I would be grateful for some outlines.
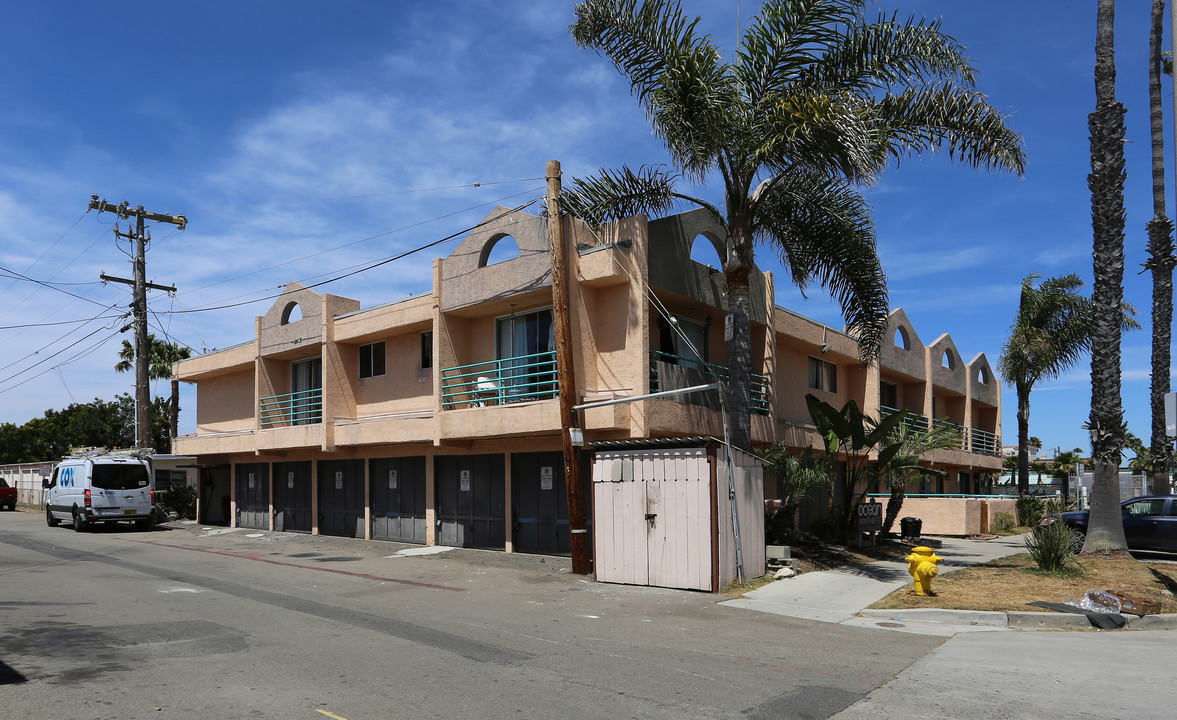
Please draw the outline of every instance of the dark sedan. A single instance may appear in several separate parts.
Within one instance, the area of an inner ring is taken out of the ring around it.
[[[1153,550],[1177,552],[1177,495],[1151,495],[1132,498],[1121,503],[1123,524],[1127,544],[1130,550]],[[1040,527],[1060,521],[1064,522],[1079,534],[1077,546],[1081,546],[1087,532],[1089,512],[1085,511],[1063,513],[1046,517],[1041,521]]]

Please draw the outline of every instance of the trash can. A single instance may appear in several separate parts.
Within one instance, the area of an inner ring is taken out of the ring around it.
[[[917,517],[909,517],[901,518],[901,538],[910,538],[914,539],[920,537],[922,529],[922,520]]]

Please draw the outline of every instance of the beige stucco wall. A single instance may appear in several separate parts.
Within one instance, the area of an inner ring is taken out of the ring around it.
[[[254,380],[252,371],[240,371],[235,373],[207,378],[197,384],[197,432],[221,432],[234,430],[251,429],[255,427],[254,396]]]
[[[1015,515],[1015,499],[995,498],[941,497],[909,497],[904,499],[900,512],[900,517],[918,517],[922,522],[921,532],[925,535],[967,536],[988,533],[997,512],[1006,512]],[[878,500],[884,504],[884,512],[890,498],[882,497]],[[894,531],[899,532],[898,520]]]

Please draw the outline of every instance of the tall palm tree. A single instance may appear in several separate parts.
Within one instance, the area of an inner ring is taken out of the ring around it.
[[[1125,172],[1123,145],[1125,139],[1124,108],[1115,98],[1114,29],[1114,0],[1098,0],[1095,74],[1096,108],[1089,116],[1091,167],[1088,182],[1092,195],[1093,248],[1093,318],[1091,374],[1092,390],[1091,412],[1087,425],[1091,436],[1093,479],[1088,532],[1082,553],[1126,551],[1119,501],[1118,469],[1126,430],[1123,418],[1120,379],[1121,310],[1123,291],[1125,210],[1123,195]]]
[[[149,348],[149,366],[148,375],[151,380],[171,379],[171,392],[169,410],[169,422],[170,438],[174,439],[178,432],[179,392],[179,381],[173,377],[172,367],[176,362],[191,357],[191,350],[174,342],[169,343],[158,340],[153,334],[148,334]],[[116,372],[124,373],[134,370],[135,348],[129,341],[123,340],[121,349],[118,356],[120,360],[115,366]]]
[[[732,416],[732,442],[741,448],[750,446],[750,282],[755,242],[770,244],[801,289],[816,281],[839,301],[847,324],[855,329],[863,363],[876,360],[886,332],[888,304],[885,276],[878,258],[869,206],[854,186],[875,181],[892,160],[944,147],[952,158],[975,168],[1022,172],[1025,160],[1020,138],[973,87],[974,72],[961,46],[934,21],[864,20],[865,0],[768,0],[744,34],[734,62],[724,62],[712,38],[695,33],[699,19],[689,20],[673,0],[587,0],[578,5],[571,34],[579,45],[605,55],[626,78],[668,151],[674,170],[646,167],[635,172],[626,167],[573,181],[562,198],[564,211],[596,224],[640,213],[658,216],[682,201],[707,208],[727,230],[723,267],[733,332],[729,347],[728,406]],[[723,180],[723,207],[674,191],[678,178],[700,183],[717,175]]]
[[[1153,280],[1151,378],[1150,384],[1152,481],[1154,492],[1167,492],[1169,488],[1169,472],[1172,456],[1165,420],[1164,395],[1169,393],[1173,305],[1173,270],[1177,260],[1174,256],[1173,227],[1165,209],[1165,174],[1163,140],[1164,135],[1161,90],[1162,58],[1161,47],[1165,0],[1154,0],[1152,9],[1149,51],[1149,81],[1153,203],[1154,215],[1147,225],[1149,257],[1143,266],[1151,272]]]
[[[1018,450],[1017,480],[1019,493],[1026,494],[1029,488],[1029,452],[1035,438],[1029,437],[1030,395],[1037,381],[1058,377],[1072,367],[1091,346],[1093,325],[1092,302],[1077,291],[1084,284],[1077,274],[1045,279],[1036,287],[1033,282],[1040,276],[1034,273],[1023,280],[1018,311],[999,359],[998,369],[1006,381],[1014,385],[1017,400]],[[1125,306],[1123,321],[1127,327],[1136,326],[1130,306]]]

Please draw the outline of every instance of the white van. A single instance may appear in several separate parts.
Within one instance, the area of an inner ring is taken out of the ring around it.
[[[51,477],[45,481],[46,519],[50,527],[56,526],[63,520],[72,522],[73,530],[80,532],[89,528],[93,523],[130,521],[142,530],[151,527],[155,493],[152,468],[147,451],[107,451],[103,449],[92,449],[67,456],[54,469]]]

